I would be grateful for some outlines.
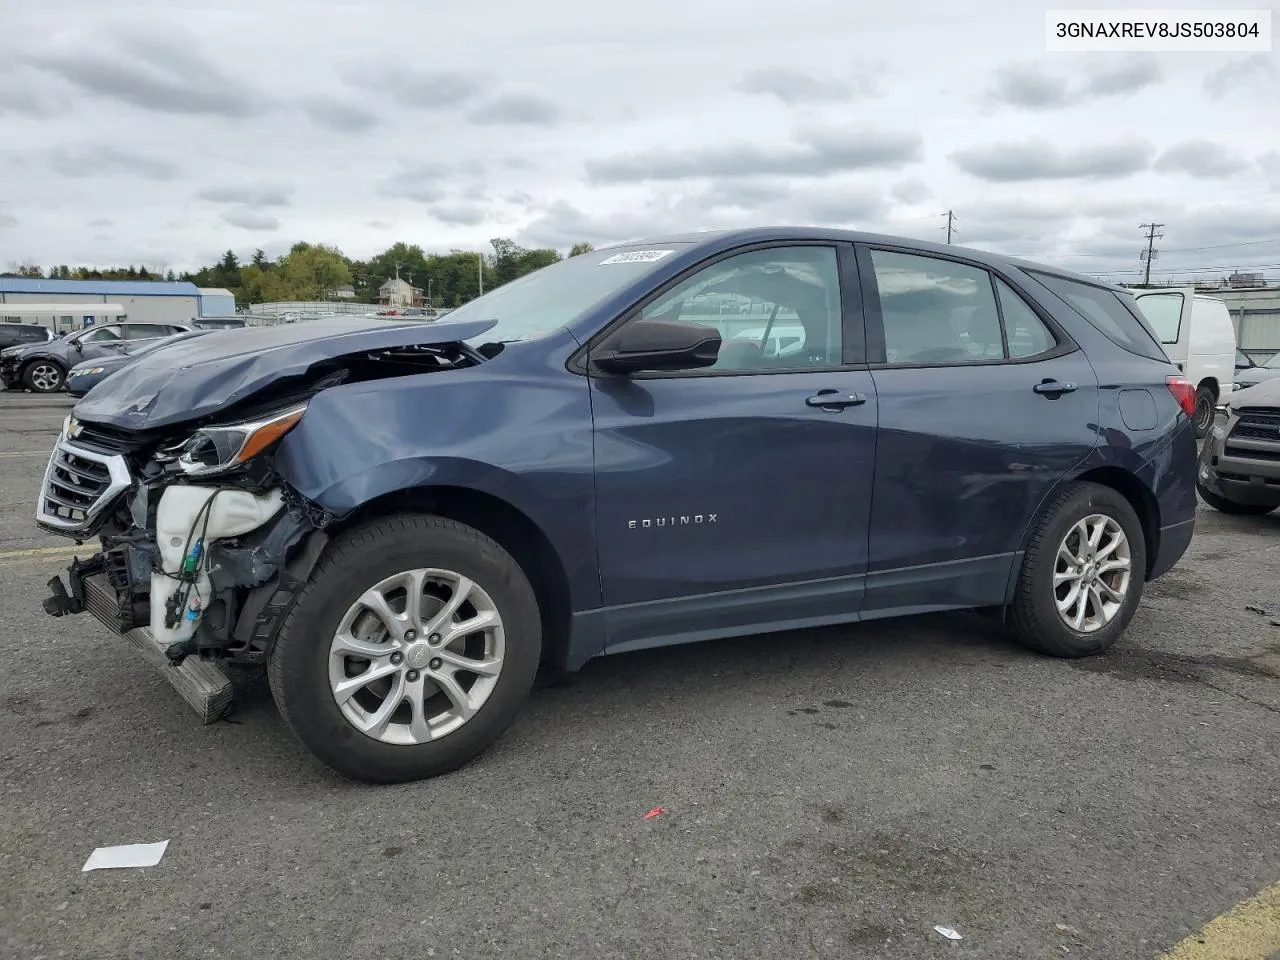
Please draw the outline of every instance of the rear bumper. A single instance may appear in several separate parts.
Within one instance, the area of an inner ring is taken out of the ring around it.
[[[1156,579],[1173,568],[1186,552],[1193,538],[1195,527],[1195,518],[1161,528],[1158,541],[1159,545],[1147,581]]]
[[[169,659],[163,645],[154,639],[149,626],[122,630],[118,614],[117,597],[103,569],[100,556],[87,561],[74,561],[68,571],[68,585],[64,586],[59,576],[49,580],[51,595],[44,603],[45,611],[54,616],[87,612],[118,636],[122,638],[171,685],[206,724],[213,723],[222,717],[230,707],[234,698],[233,684],[216,662],[189,656],[176,664]]]

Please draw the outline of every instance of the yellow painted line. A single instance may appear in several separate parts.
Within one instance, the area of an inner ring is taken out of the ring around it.
[[[82,547],[63,547],[31,548],[6,551],[0,551],[0,562],[29,558],[60,559],[71,559],[78,554],[87,558],[97,552],[95,547],[87,543]]]
[[[1183,940],[1159,960],[1267,960],[1280,950],[1280,883],[1276,883],[1211,921],[1197,933]]]

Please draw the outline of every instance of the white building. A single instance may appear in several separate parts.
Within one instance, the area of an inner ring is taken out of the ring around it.
[[[110,319],[187,323],[203,317],[235,315],[234,298],[227,289],[201,288],[190,282],[134,281],[57,280],[0,277],[0,322],[35,322],[61,333]],[[51,304],[65,305],[66,312],[50,317],[46,307]],[[22,314],[24,305],[47,305],[37,314]],[[110,316],[109,306],[123,311],[120,317]]]

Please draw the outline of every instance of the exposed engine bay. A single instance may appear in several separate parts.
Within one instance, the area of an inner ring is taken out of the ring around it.
[[[180,665],[189,657],[246,665],[265,663],[275,636],[328,539],[326,529],[338,518],[295,492],[275,468],[273,453],[277,443],[303,418],[311,397],[337,386],[467,367],[485,362],[483,356],[460,342],[434,345],[416,345],[341,356],[314,364],[304,375],[284,378],[210,417],[152,430],[132,431],[69,416],[46,469],[35,520],[45,530],[83,542],[98,538],[102,549],[90,559],[71,564],[68,585],[53,577],[44,610],[55,617],[89,611],[125,636],[145,628],[170,664]],[[114,610],[103,609],[102,592],[114,600]]]

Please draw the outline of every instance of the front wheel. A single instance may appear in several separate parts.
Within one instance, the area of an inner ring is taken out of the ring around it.
[[[1194,410],[1192,418],[1194,434],[1197,439],[1202,439],[1207,436],[1215,420],[1215,398],[1213,393],[1209,388],[1201,387],[1196,393]]]
[[[1142,526],[1130,502],[1113,488],[1083,482],[1069,489],[1043,514],[1024,558],[1009,617],[1016,635],[1025,646],[1056,657],[1081,657],[1105,651],[1124,632],[1138,605],[1143,589],[1146,567],[1145,542]]]
[[[28,364],[23,373],[23,382],[32,391],[42,393],[55,392],[62,388],[65,381],[65,373],[60,365],[54,361],[44,360],[38,360]]]
[[[1280,504],[1249,504],[1232,501],[1209,490],[1197,480],[1197,493],[1209,506],[1218,511],[1228,515],[1259,516],[1267,514],[1275,510]]]
[[[443,774],[463,766],[497,740],[512,723],[531,690],[541,656],[541,622],[535,595],[522,569],[499,544],[473,528],[439,517],[422,515],[379,519],[350,531],[329,546],[281,630],[270,661],[269,681],[278,708],[295,735],[322,761],[348,778],[373,783],[407,782]]]

